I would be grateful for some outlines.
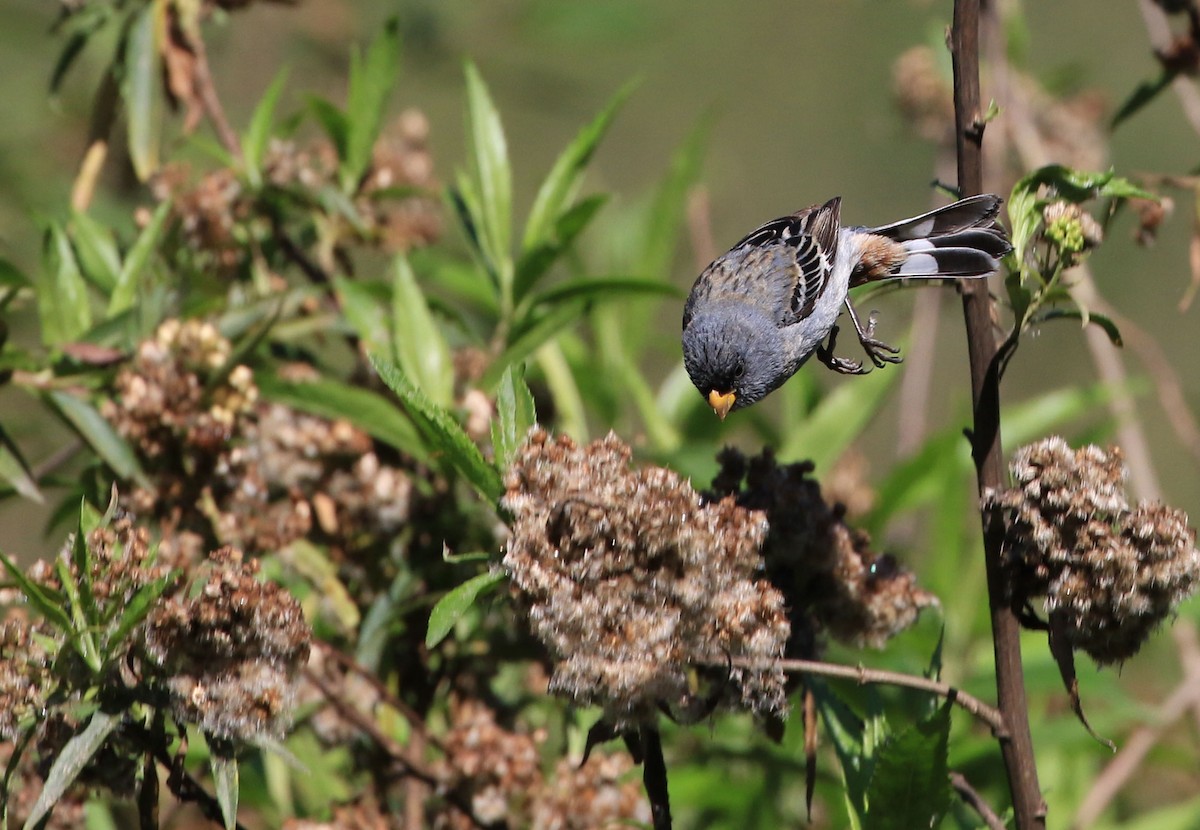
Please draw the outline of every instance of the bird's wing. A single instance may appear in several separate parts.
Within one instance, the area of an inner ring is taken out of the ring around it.
[[[789,325],[807,317],[829,284],[832,264],[835,255],[840,225],[840,198],[835,198],[821,206],[814,206],[763,224],[740,241],[730,252],[744,252],[746,266],[765,275],[777,274],[778,265],[784,264],[788,283],[788,307],[782,310],[782,325]]]

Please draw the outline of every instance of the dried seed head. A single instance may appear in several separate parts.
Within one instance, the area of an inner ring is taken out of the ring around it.
[[[783,655],[789,629],[781,594],[763,578],[759,550],[767,528],[762,514],[736,506],[731,498],[707,504],[672,471],[653,467],[630,469],[631,450],[614,435],[580,448],[572,440],[534,430],[506,477],[507,493],[501,504],[513,515],[512,534],[504,560],[520,605],[525,609],[533,632],[550,650],[556,661],[550,687],[580,702],[603,706],[608,720],[618,727],[655,718],[660,704],[675,707],[688,716],[718,703],[764,714],[781,714],[785,707],[782,672],[768,668],[712,667],[730,658],[749,658],[764,665]],[[712,688],[693,685],[698,677]]]
[[[1103,665],[1124,660],[1136,653],[1149,635],[1193,589],[1200,572],[1200,556],[1185,512],[1145,501],[1131,510],[1124,493],[1125,472],[1120,451],[1113,447],[1107,453],[1092,445],[1073,451],[1060,437],[1051,437],[1017,450],[1010,467],[1015,487],[990,495],[984,502],[1006,525],[1003,561],[1015,600],[1044,596],[1044,610],[1064,623],[1069,642]]]

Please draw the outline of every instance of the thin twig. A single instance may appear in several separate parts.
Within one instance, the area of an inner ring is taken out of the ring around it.
[[[1020,646],[1020,622],[1007,600],[1005,575],[1001,566],[1002,528],[982,512],[984,542],[996,671],[997,701],[1008,733],[999,740],[1011,792],[1018,829],[1045,828],[1046,806],[1040,792],[1028,716]],[[993,306],[985,281],[965,281],[962,291],[970,361],[973,410],[972,451],[980,494],[1002,487],[1004,482],[999,407],[999,383],[996,340],[992,330]],[[955,0],[950,42],[953,68],[958,184],[963,197],[982,191],[982,147],[983,129],[979,72],[980,0]]]
[[[641,741],[644,784],[651,807],[652,819],[653,830],[671,830],[672,824],[670,809],[667,773],[662,748],[660,732],[653,727],[644,725],[641,729]]]
[[[205,45],[202,37],[197,34],[193,36],[185,34],[195,57],[193,78],[197,91],[220,142],[236,160],[242,161],[241,143],[236,133],[230,125],[216,91],[211,73]]]
[[[952,787],[964,802],[974,809],[990,830],[1006,830],[1006,824],[1001,818],[986,802],[965,777],[964,775],[956,771],[950,771],[949,778]]]
[[[891,671],[808,660],[786,659],[764,664],[762,660],[755,660],[734,658],[731,662],[723,659],[720,663],[745,668],[760,668],[767,665],[781,669],[785,672],[853,680],[861,685],[874,684],[889,685],[928,692],[943,698],[965,710],[989,726],[996,737],[1004,737],[1006,733],[1004,720],[1000,711],[975,697],[949,684],[924,677]]]

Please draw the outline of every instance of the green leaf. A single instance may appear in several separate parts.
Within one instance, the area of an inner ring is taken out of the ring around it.
[[[778,454],[781,463],[807,459],[812,461],[818,473],[826,473],[841,454],[862,431],[879,410],[892,386],[902,373],[889,368],[875,371],[841,384],[823,398],[803,422],[792,425]]]
[[[15,290],[31,287],[32,284],[28,277],[10,261],[4,258],[0,258],[0,288]]]
[[[237,825],[237,816],[239,796],[239,772],[237,759],[214,751],[210,758],[210,767],[215,786],[215,793],[222,815],[226,830],[233,830]]]
[[[491,363],[481,382],[483,388],[495,387],[503,373],[509,366],[523,362],[537,349],[582,316],[587,307],[587,303],[577,300],[569,303],[562,303],[543,314],[538,316],[530,315],[522,321],[522,325],[516,330],[506,349]]]
[[[1110,130],[1115,130],[1119,125],[1132,116],[1157,97],[1157,95],[1167,88],[1177,75],[1174,71],[1164,68],[1159,76],[1151,80],[1144,81],[1137,86],[1132,94],[1122,104],[1114,115],[1110,123]]]
[[[7,555],[0,553],[0,563],[25,597],[44,618],[66,636],[72,632],[72,623],[63,606],[65,601],[52,595],[47,589],[30,579],[26,575]]]
[[[686,209],[687,193],[698,179],[711,125],[711,118],[706,117],[699,122],[672,157],[668,172],[658,189],[647,214],[648,219],[642,236],[636,271],[648,276],[664,278],[669,271],[675,252]]]
[[[0,425],[0,477],[9,482],[17,493],[26,498],[39,504],[44,504],[44,498],[32,473],[19,448],[4,429]]]
[[[346,420],[373,437],[421,461],[428,459],[428,452],[415,426],[391,401],[372,391],[327,378],[309,381],[285,381],[277,376],[263,373],[255,376],[256,383],[263,398],[321,417]]]
[[[340,307],[347,321],[358,336],[369,353],[387,354],[391,352],[391,343],[388,322],[386,287],[378,283],[354,281],[336,275],[334,285]]]
[[[600,141],[635,85],[631,83],[622,87],[591,123],[584,127],[560,155],[539,189],[526,223],[522,246],[523,252],[532,250],[551,241],[552,231],[578,187],[585,171]]]
[[[155,211],[149,223],[141,232],[126,257],[110,299],[106,317],[111,319],[135,305],[139,297],[144,291],[142,276],[159,243],[172,206],[169,201],[163,201]]]
[[[882,745],[876,757],[867,796],[868,810],[864,823],[864,830],[910,830],[921,827],[937,827],[949,807],[951,790],[949,785],[947,761],[950,721],[950,704],[946,703],[930,718],[892,735]]]
[[[581,200],[561,214],[557,219],[549,239],[523,252],[516,266],[514,281],[514,297],[520,301],[536,283],[571,246],[579,234],[584,230],[608,199],[607,194],[596,194]]]
[[[103,651],[106,656],[116,653],[124,654],[126,650],[122,646],[129,633],[147,617],[163,594],[179,577],[179,571],[174,571],[141,586],[123,607],[118,622],[110,630],[105,641]]]
[[[325,99],[314,96],[310,96],[307,100],[308,107],[336,149],[339,159],[346,157],[349,126],[347,117],[339,108]]]
[[[149,482],[142,470],[135,454],[130,446],[99,413],[94,407],[72,394],[59,390],[51,390],[45,393],[48,401],[112,469],[122,479],[133,480],[143,486],[149,487]]]
[[[161,3],[148,3],[133,16],[125,39],[121,75],[121,91],[127,115],[128,148],[132,164],[139,180],[145,181],[159,168],[163,97],[160,87],[161,72],[159,35],[163,28],[160,15],[165,13],[166,5]]]
[[[512,196],[511,189],[511,175],[502,123],[485,85],[475,65],[468,62],[465,69],[466,74],[469,133],[468,151],[472,164],[472,171],[477,187],[471,195],[478,198],[478,213],[474,216],[480,225],[478,229],[492,263],[497,269],[503,296],[511,297],[511,265],[505,266],[510,260]]]
[[[386,24],[368,48],[364,60],[356,52],[352,57],[346,115],[347,123],[347,139],[342,168],[344,192],[352,193],[357,190],[358,184],[371,162],[373,150],[399,69],[400,45],[398,19],[393,17]]]
[[[50,347],[77,339],[91,327],[92,313],[86,287],[67,236],[58,224],[51,224],[47,229],[43,249],[43,263],[37,284],[37,299],[43,342]]]
[[[496,391],[496,417],[492,424],[492,437],[494,456],[506,468],[536,421],[534,398],[524,380],[523,367],[509,366],[503,374]]]
[[[42,790],[28,815],[24,826],[25,830],[34,830],[50,812],[110,735],[121,723],[122,715],[110,714],[97,710],[92,715],[86,728],[68,741],[59,752],[47,776]]]
[[[397,255],[393,261],[393,288],[392,307],[394,356],[401,368],[434,403],[444,407],[452,403],[454,374],[450,349],[435,321],[409,262],[403,255]]]
[[[1106,333],[1113,345],[1123,347],[1123,341],[1119,329],[1111,318],[1101,314],[1076,307],[1063,309],[1051,309],[1035,317],[1034,323],[1056,319],[1071,319],[1080,320],[1084,325],[1093,324],[1101,328]]]
[[[261,167],[269,143],[275,110],[286,83],[288,73],[285,69],[280,71],[265,92],[255,109],[247,129],[242,139],[242,152],[247,178],[255,188],[262,185]]]
[[[662,280],[631,277],[597,277],[573,279],[536,294],[530,301],[531,306],[556,304],[566,300],[584,299],[593,300],[618,300],[637,295],[653,295],[665,297],[672,297],[682,300],[685,296],[679,288]]]
[[[99,674],[102,668],[102,662],[88,618],[83,593],[83,585],[89,575],[81,574],[79,579],[73,574],[69,565],[64,559],[58,557],[55,561],[55,572],[58,578],[70,612],[71,626],[69,633],[69,642],[95,676]]]
[[[494,588],[507,577],[501,570],[477,575],[448,592],[438,601],[431,611],[425,641],[426,647],[431,649],[435,647],[446,637],[457,622],[475,603],[479,596]]]
[[[433,404],[411,381],[396,364],[371,354],[371,363],[386,385],[396,393],[427,436],[435,453],[440,455],[487,499],[494,502],[500,498],[504,489],[499,471],[484,459],[479,449],[447,410]]]
[[[807,683],[813,692],[818,710],[841,765],[845,787],[845,797],[850,808],[848,812],[853,828],[859,828],[867,810],[867,790],[872,776],[877,746],[887,733],[886,721],[877,713],[865,720],[861,718],[819,678],[808,678]]]
[[[83,212],[74,212],[70,220],[69,231],[78,263],[84,276],[94,285],[106,294],[110,294],[117,282],[121,269],[121,259],[115,238],[110,230]]]

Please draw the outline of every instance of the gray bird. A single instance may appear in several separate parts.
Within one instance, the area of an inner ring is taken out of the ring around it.
[[[999,269],[999,259],[1012,250],[1002,228],[994,221],[1002,201],[992,194],[967,198],[916,217],[876,228],[840,227],[840,198],[770,221],[749,234],[706,268],[694,284],[684,310],[682,343],[685,366],[693,383],[722,420],[731,411],[752,405],[783,384],[813,355],[830,368],[841,373],[865,374],[862,362],[834,356],[840,312],[844,304],[868,358],[877,367],[900,362],[899,350],[875,338],[875,314],[863,326],[848,296],[848,289],[868,282],[891,279],[983,278]]]

